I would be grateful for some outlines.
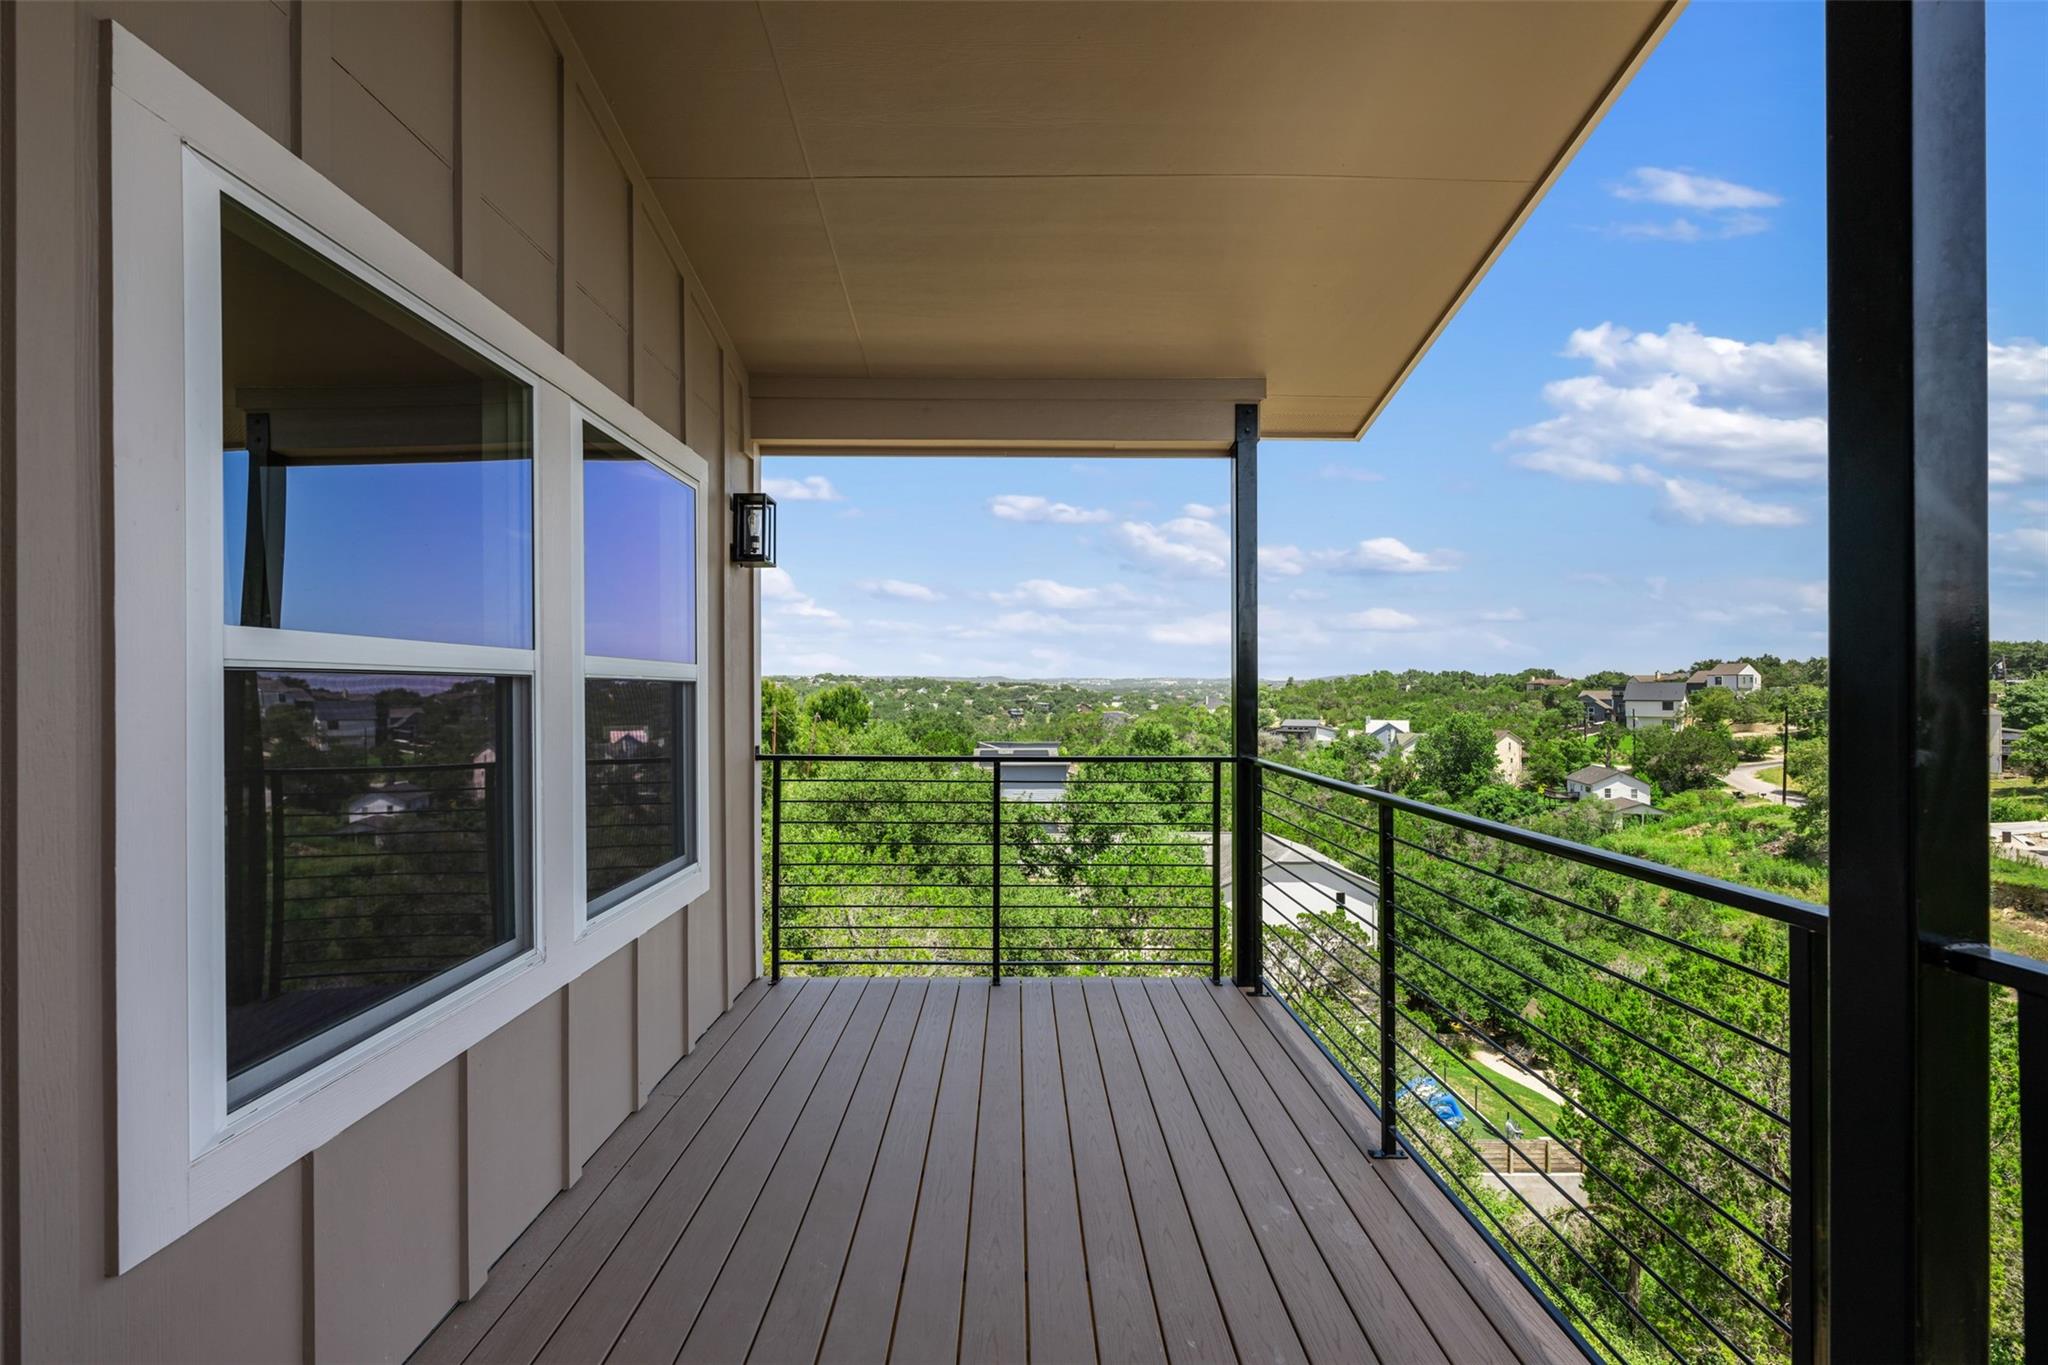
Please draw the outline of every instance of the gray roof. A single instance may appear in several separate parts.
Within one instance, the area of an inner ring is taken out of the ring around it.
[[[1631,678],[1625,689],[1624,700],[1629,702],[1648,701],[1674,701],[1684,699],[1687,695],[1687,683],[1682,679],[1675,681],[1647,681]]]
[[[1618,769],[1601,765],[1592,765],[1568,774],[1566,780],[1590,786],[1618,777],[1625,778],[1647,789],[1648,783],[1632,774]]]
[[[1326,722],[1316,719],[1307,719],[1298,718],[1281,720],[1274,728],[1279,729],[1309,727],[1330,728]]]

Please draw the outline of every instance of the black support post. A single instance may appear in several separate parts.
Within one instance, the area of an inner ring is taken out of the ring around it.
[[[1403,1155],[1397,1137],[1397,1118],[1396,995],[1397,985],[1395,899],[1397,833],[1393,806],[1381,804],[1378,811],[1377,905],[1375,911],[1379,1032],[1380,1143],[1373,1156],[1383,1159],[1398,1159]]]
[[[1982,942],[1988,933],[1984,766],[1988,678],[1987,582],[1984,10],[1974,3],[1883,4],[1836,0],[1827,9],[1829,499],[1832,910],[1827,1021],[1830,1178],[1828,1357],[1837,1362],[1985,1360],[1988,1353],[1988,1010],[1980,984],[1922,964],[1922,940]]]
[[[1260,772],[1253,762],[1258,750],[1258,555],[1257,503],[1259,420],[1256,403],[1236,406],[1232,458],[1232,607],[1233,611],[1232,712],[1235,763],[1232,822],[1233,842],[1234,980],[1239,987],[1259,987],[1262,967]]]
[[[770,859],[770,939],[771,983],[779,983],[782,976],[781,952],[782,948],[781,917],[782,880],[781,876],[782,828],[782,761],[778,756],[770,761],[771,806]]]

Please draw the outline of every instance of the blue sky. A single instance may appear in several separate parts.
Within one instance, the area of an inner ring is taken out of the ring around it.
[[[1262,674],[1306,676],[1404,667],[1652,671],[1716,655],[1825,653],[1825,236],[1822,11],[1818,5],[1708,3],[1687,11],[1374,427],[1359,441],[1262,444]],[[846,459],[773,458],[767,484],[781,501],[780,567],[765,579],[765,670],[1032,676],[1221,676],[1227,673],[1227,466],[1217,461]],[[2048,638],[2048,109],[2038,74],[2048,67],[2048,5],[2008,2],[1989,7],[1993,635]]]

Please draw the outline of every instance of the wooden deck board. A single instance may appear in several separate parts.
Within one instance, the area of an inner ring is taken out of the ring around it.
[[[413,1357],[424,1365],[562,1360],[669,1361],[1156,1361],[1299,1360],[1559,1363],[1583,1359],[1568,1336],[1415,1163],[1369,1160],[1371,1113],[1277,1003],[1197,981],[842,979],[751,987],[494,1266],[482,1291],[451,1314]]]

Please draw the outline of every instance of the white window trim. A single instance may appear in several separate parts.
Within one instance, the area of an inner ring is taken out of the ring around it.
[[[698,650],[700,735],[719,662],[707,656],[703,601],[720,563],[703,534],[705,461],[118,25],[110,23],[109,176],[113,604],[115,1188],[117,1270],[133,1267],[511,1021],[707,891],[719,851],[704,838],[694,867],[584,926],[580,858],[580,473],[571,456],[585,414],[693,479],[700,491]],[[283,666],[522,673],[533,679],[531,948],[239,1110],[227,1121],[213,1103],[213,1058],[224,1068],[224,1038],[198,979],[217,972],[215,872],[223,857],[219,680],[226,660]],[[218,252],[197,251],[188,276],[188,184],[212,179],[271,220],[533,384],[535,649],[507,651],[225,627],[217,552],[189,555],[187,547],[219,544]],[[708,818],[708,769],[699,757],[700,823]],[[189,819],[170,813],[165,793],[183,793]]]
[[[703,682],[709,583],[715,571],[707,569],[708,500],[705,489],[708,466],[678,442],[674,450],[659,450],[633,438],[582,405],[572,405],[570,517],[579,533],[570,579],[572,634],[576,650],[575,683],[570,701],[579,756],[573,774],[575,821],[574,853],[577,899],[576,932],[579,938],[619,920],[648,928],[702,892],[689,888],[705,880],[710,853],[710,771],[704,756],[708,749],[709,689]],[[692,488],[695,514],[694,643],[691,663],[584,655],[586,594],[583,545],[584,437],[586,423],[596,427],[661,470]],[[591,915],[588,897],[587,800],[587,768],[582,756],[586,710],[586,680],[591,677],[690,682],[694,728],[690,740],[694,794],[691,837],[697,857],[676,872]]]

